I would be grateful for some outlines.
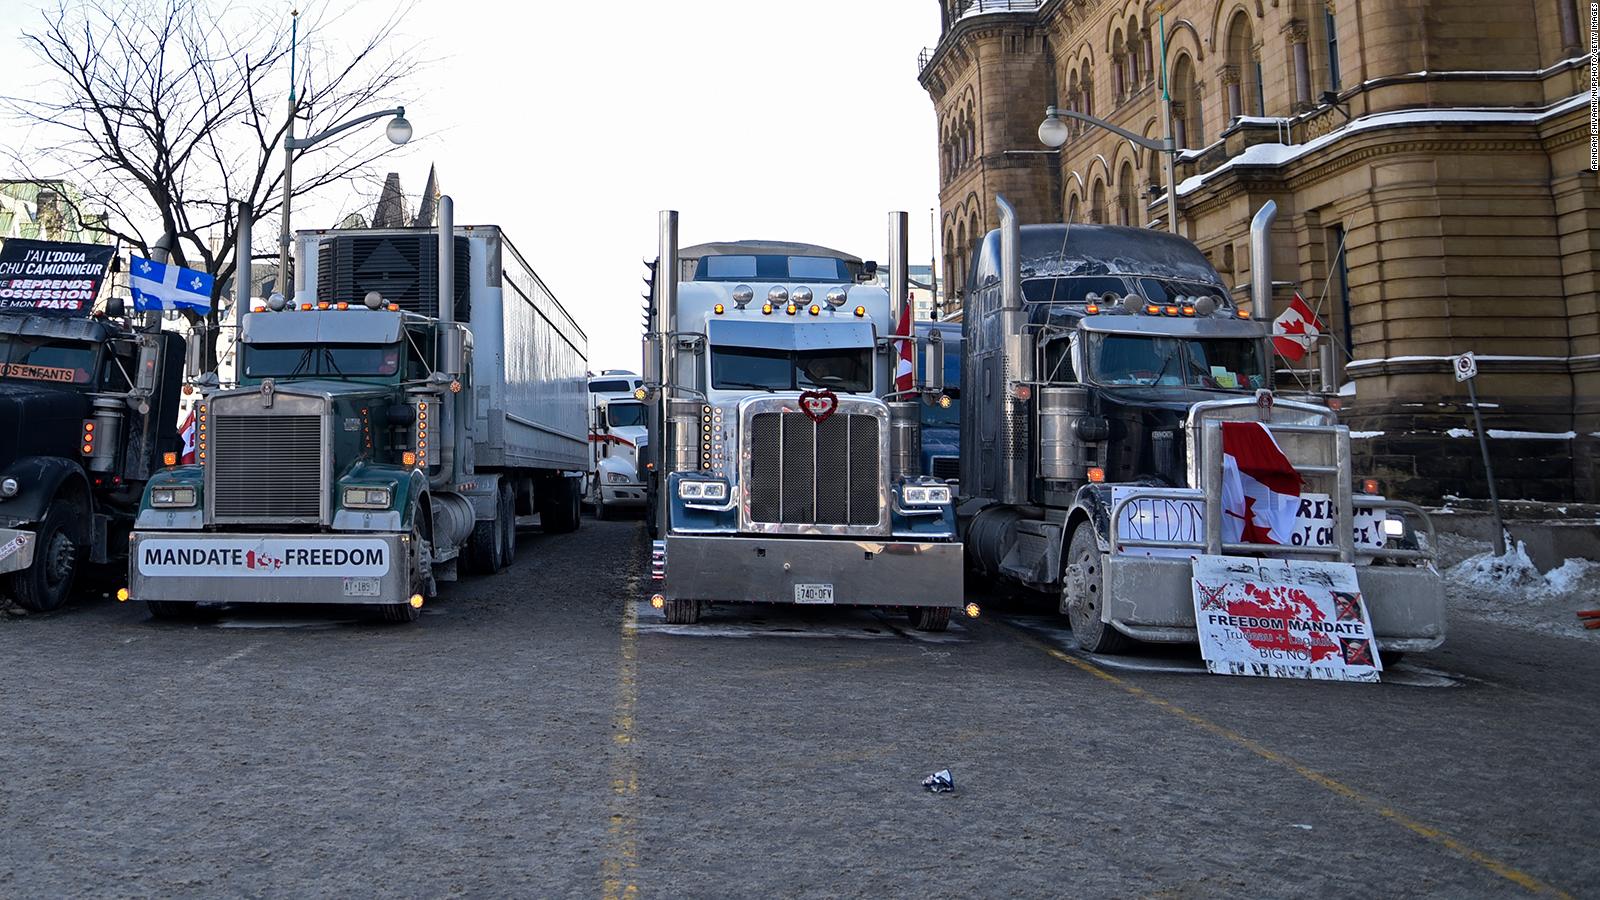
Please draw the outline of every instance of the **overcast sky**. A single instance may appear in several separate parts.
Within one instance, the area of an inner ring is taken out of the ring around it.
[[[408,193],[420,193],[430,163],[437,164],[443,189],[455,199],[457,224],[500,224],[587,332],[592,369],[639,367],[641,259],[655,256],[657,210],[680,209],[683,243],[754,238],[806,241],[885,261],[888,210],[908,210],[913,264],[932,261],[929,210],[938,203],[935,122],[931,102],[916,80],[916,54],[939,37],[937,5],[929,0],[812,0],[802,3],[738,0],[567,2],[421,0],[403,26],[437,61],[414,78],[401,98],[418,139],[390,159]],[[22,80],[19,29],[36,18],[37,0],[0,0],[0,41],[12,85]],[[295,227],[326,227],[359,202],[355,194],[333,187],[330,196],[296,202]],[[382,15],[386,2],[357,7],[363,17]]]

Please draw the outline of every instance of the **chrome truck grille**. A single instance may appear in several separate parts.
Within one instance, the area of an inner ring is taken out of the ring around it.
[[[872,533],[885,525],[885,443],[884,416],[869,411],[849,413],[842,409],[818,424],[802,413],[782,410],[758,411],[748,416],[746,429],[746,461],[747,521],[754,530],[852,534]]]
[[[323,497],[322,415],[229,415],[219,411],[213,415],[210,443],[210,502],[215,522],[320,521]]]

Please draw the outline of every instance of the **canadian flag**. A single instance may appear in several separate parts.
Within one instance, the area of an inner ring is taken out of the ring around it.
[[[1290,543],[1300,502],[1302,480],[1267,428],[1259,422],[1224,422],[1221,427],[1224,458],[1222,492],[1224,541],[1233,542],[1286,545]]]
[[[1286,359],[1295,362],[1300,361],[1322,333],[1325,328],[1302,297],[1296,293],[1286,308],[1274,321],[1274,346],[1278,353]]]
[[[180,455],[180,464],[193,464],[196,460],[196,422],[192,408],[180,428],[180,436],[183,445]]]
[[[901,344],[896,374],[895,387],[897,392],[908,392],[914,389],[914,363],[915,343],[911,340],[903,340]],[[901,306],[900,319],[897,334],[909,337],[913,335],[913,304],[909,293]]]

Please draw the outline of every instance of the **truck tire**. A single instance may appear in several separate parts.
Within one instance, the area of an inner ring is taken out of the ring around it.
[[[667,623],[677,625],[690,625],[698,623],[701,611],[701,603],[697,600],[674,599],[665,601],[663,608],[664,615]]]
[[[516,501],[514,489],[508,481],[500,481],[499,504],[501,512],[501,519],[504,523],[502,549],[503,565],[508,568],[514,563],[517,546]]]
[[[432,579],[432,571],[431,546],[420,529],[414,527],[411,536],[411,543],[418,548],[416,561],[412,568],[409,587],[411,594],[430,595],[429,583]],[[378,608],[383,621],[394,623],[408,623],[417,621],[421,614],[421,609],[411,605],[409,595],[404,603],[386,604]]]
[[[914,629],[919,631],[930,632],[946,632],[950,619],[951,609],[942,607],[913,607],[908,612],[909,618]]]
[[[1062,606],[1067,613],[1074,637],[1080,648],[1088,653],[1111,654],[1124,652],[1132,646],[1131,640],[1101,619],[1104,602],[1104,572],[1103,559],[1091,525],[1082,522],[1073,532],[1066,561],[1068,570],[1062,578]]]
[[[581,522],[581,484],[579,480],[554,475],[543,482],[544,490],[541,495],[540,512],[541,525],[546,534],[570,533],[577,530]]]
[[[16,602],[25,609],[36,612],[57,610],[69,597],[75,576],[84,562],[87,545],[85,526],[88,518],[76,504],[64,499],[58,499],[52,502],[36,533],[34,560],[30,568],[11,575],[11,586]]]
[[[498,515],[495,519],[476,522],[471,533],[465,550],[464,559],[470,574],[485,575],[497,573],[503,566],[502,558],[503,540],[500,530],[500,521]]]

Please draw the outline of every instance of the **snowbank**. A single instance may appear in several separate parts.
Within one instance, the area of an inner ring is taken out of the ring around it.
[[[1447,594],[1446,601],[1453,612],[1460,612],[1493,622],[1541,632],[1600,640],[1600,631],[1584,630],[1576,616],[1578,610],[1600,608],[1600,562],[1572,557],[1548,573],[1541,573],[1531,560],[1524,544],[1519,541],[1501,557],[1488,550],[1474,553],[1444,570]],[[1451,556],[1482,546],[1456,535],[1440,534],[1441,562],[1447,563]]]

